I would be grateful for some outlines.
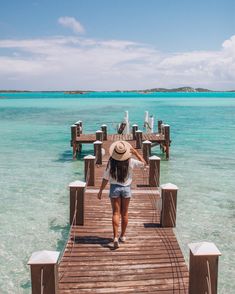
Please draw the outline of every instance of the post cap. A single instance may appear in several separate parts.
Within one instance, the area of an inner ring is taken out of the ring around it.
[[[74,124],[77,125],[81,123],[81,121],[78,121]]]
[[[155,155],[154,155],[150,157],[149,156],[149,160],[161,160],[161,158]]]
[[[151,144],[152,142],[148,140],[146,140],[141,143],[145,144]]]
[[[82,187],[80,188],[86,187],[86,182],[81,181],[77,180],[78,181],[71,182],[69,185],[69,187]]]
[[[73,127],[77,127],[76,124],[72,124],[74,125],[71,125],[71,129]]]
[[[220,256],[221,254],[221,253],[218,249],[214,243],[210,242],[200,242],[196,243],[192,243],[188,244],[189,247],[191,251],[194,256],[205,256],[209,255]]]
[[[141,130],[137,130],[136,133],[142,133],[142,131]]]
[[[42,250],[44,251],[39,251],[32,253],[32,254],[28,262],[28,265],[45,264],[56,264],[58,260],[60,253],[59,251],[50,251]]]
[[[103,133],[103,131],[101,130],[97,130],[96,133]]]
[[[164,184],[160,186],[161,189],[168,190],[178,190],[178,187],[175,185],[171,183],[166,183],[168,184]]]
[[[84,161],[86,159],[95,159],[96,157],[92,155],[88,155],[84,157]]]
[[[137,124],[133,124],[132,127],[138,127],[138,125]]]
[[[106,124],[102,124],[101,127],[107,127],[107,125]]]
[[[162,126],[166,127],[170,127],[170,125],[169,124],[165,124]]]
[[[94,144],[102,144],[104,143],[98,140],[93,143]]]

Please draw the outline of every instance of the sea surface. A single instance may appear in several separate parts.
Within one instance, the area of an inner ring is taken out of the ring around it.
[[[67,95],[62,92],[38,93],[0,93],[0,266],[0,294],[30,293],[30,274],[27,262],[33,251],[42,250],[57,250],[62,251],[68,237],[68,206],[68,184],[74,180],[83,179],[83,160],[72,160],[72,151],[70,145],[70,125],[79,120],[84,121],[84,131],[88,133],[97,131],[102,123],[107,123],[109,132],[115,132],[116,125],[123,119],[125,109],[129,110],[130,122],[138,124],[142,129],[145,109],[154,116],[156,122],[160,119],[171,125],[171,136],[172,140],[170,160],[166,161],[156,146],[154,153],[162,158],[161,165],[161,183],[174,183],[179,187],[177,209],[177,224],[176,233],[185,257],[188,262],[189,250],[187,244],[191,242],[206,241],[214,242],[222,254],[219,260],[219,294],[235,294],[235,145],[235,93],[162,93],[148,94],[126,93],[94,93],[79,95]],[[93,152],[92,147],[87,146],[83,150],[82,157]]]

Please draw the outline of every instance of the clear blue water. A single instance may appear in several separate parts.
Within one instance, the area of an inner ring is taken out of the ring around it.
[[[171,125],[172,144],[170,161],[161,160],[161,183],[171,182],[179,186],[176,232],[186,259],[189,254],[187,243],[205,240],[214,242],[222,253],[219,263],[219,293],[234,293],[235,285],[234,273],[235,257],[235,201],[234,197],[235,185],[235,93],[165,93],[147,94],[125,93],[94,93],[83,95],[65,95],[61,93],[39,93],[16,93],[12,94],[0,93],[0,241],[0,293],[30,293],[30,275],[27,262],[32,252],[43,249],[52,250],[62,250],[67,238],[68,228],[68,185],[71,181],[83,178],[83,166],[81,161],[73,161],[70,145],[70,125],[80,119],[84,122],[85,132],[94,132],[102,123],[108,123],[110,133],[114,131],[116,124],[122,119],[125,110],[129,110],[131,123],[143,124],[144,111],[149,110],[150,114],[154,114],[156,120],[161,119]],[[92,152],[91,147],[85,147],[82,156]],[[161,154],[156,147],[155,154]]]

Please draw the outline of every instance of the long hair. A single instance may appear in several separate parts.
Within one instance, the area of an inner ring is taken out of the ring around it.
[[[124,183],[126,178],[127,178],[128,172],[129,163],[129,159],[128,159],[124,161],[120,161],[116,160],[111,157],[110,156],[109,161],[107,167],[110,166],[110,173],[111,177],[117,181],[117,182]]]

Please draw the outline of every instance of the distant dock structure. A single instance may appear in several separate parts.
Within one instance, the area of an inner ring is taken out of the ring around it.
[[[158,121],[158,132],[153,132],[154,119],[145,112],[145,133],[138,129],[137,125],[128,126],[129,120],[128,113],[125,113],[125,117],[118,127],[117,134],[107,134],[107,125],[102,125],[101,129],[90,135],[83,134],[83,123],[79,121],[71,127],[73,153],[74,159],[81,150],[83,144],[93,144],[93,153],[84,157],[84,177],[69,184],[70,214],[69,219],[70,229],[67,243],[63,252],[42,250],[33,253],[28,262],[31,269],[32,294],[94,294],[98,293],[114,294],[154,293],[165,294],[217,294],[218,264],[220,253],[215,244],[208,242],[189,243],[190,255],[189,269],[186,264],[173,229],[176,225],[177,213],[177,201],[178,187],[172,183],[160,184],[160,171],[161,159],[157,156],[151,154],[151,147],[159,144],[169,160],[170,134],[170,126]],[[97,200],[97,195],[109,157],[109,146],[116,140],[126,140],[135,148],[139,149],[148,164],[145,169],[136,169],[133,175],[132,190],[133,198],[130,203],[129,213],[128,240],[115,251],[112,245],[111,205],[108,196],[109,190],[104,190],[102,201]]]
[[[129,120],[129,115],[128,111],[125,111],[125,115],[123,121],[118,125],[116,134],[108,134],[108,126],[105,124],[101,125],[100,129],[93,134],[85,134],[84,129],[83,122],[80,120],[74,123],[71,127],[71,147],[73,147],[73,158],[76,158],[77,154],[81,152],[82,144],[92,144],[96,141],[118,141],[116,140],[135,141],[135,149],[140,149],[144,148],[145,144],[150,144],[147,146],[152,147],[159,145],[162,151],[166,155],[166,159],[169,159],[170,155],[170,146],[171,142],[170,135],[170,125],[166,124],[161,120],[159,120],[155,129],[154,126],[154,117],[149,115],[147,110],[145,113],[144,121],[141,130],[137,124],[133,124],[131,127]],[[149,149],[151,153],[151,148]]]

